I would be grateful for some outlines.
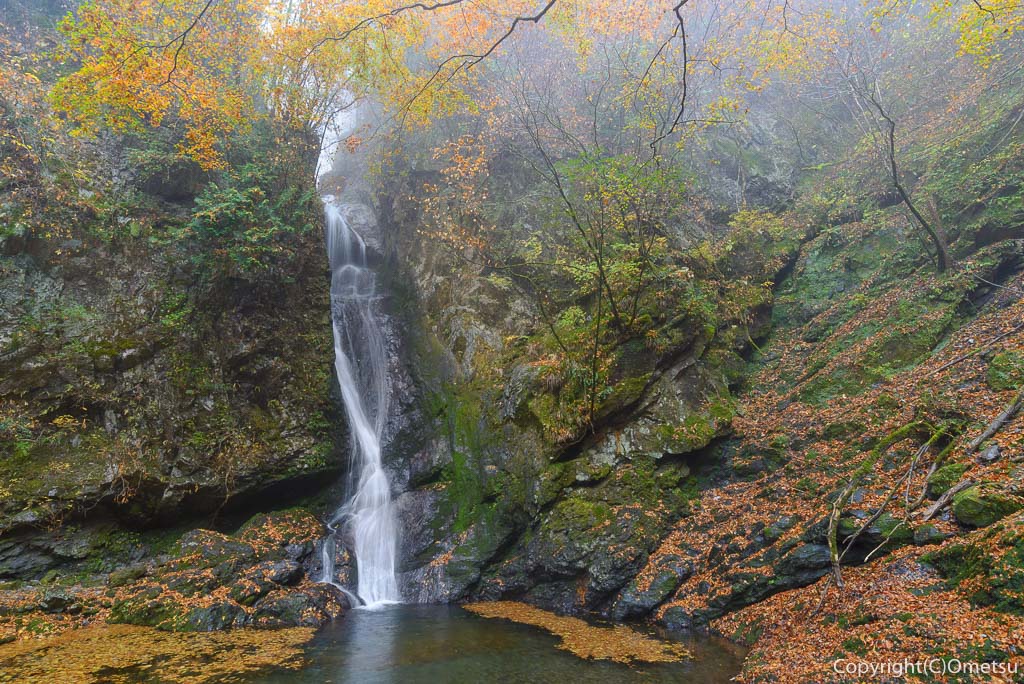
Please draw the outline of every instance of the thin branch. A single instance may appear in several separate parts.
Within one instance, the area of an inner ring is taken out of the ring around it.
[[[999,341],[1023,329],[1024,329],[1024,322],[1022,322],[1008,331],[996,336],[969,352],[961,355],[946,363],[934,370],[922,376],[921,380],[936,374],[973,356],[984,350]]]
[[[187,37],[199,24],[217,0],[207,0],[204,6],[189,25],[182,32],[163,44],[146,44],[140,45],[121,61],[121,66],[123,66],[132,58],[143,51],[166,50],[178,42],[178,46],[174,54],[172,67],[167,76],[166,80],[160,85],[168,85],[174,72],[177,68],[179,56],[185,45]]]
[[[520,23],[532,23],[537,24],[548,12],[555,4],[558,0],[549,0],[545,6],[536,14],[531,16],[519,16],[514,18],[507,31],[496,41],[491,46],[487,51],[479,55],[468,54],[464,55],[456,55],[448,58],[441,64],[457,59],[470,59],[465,68],[469,68],[479,63],[488,57],[507,39],[512,35]]]
[[[687,35],[685,23],[682,13],[682,9],[690,0],[681,0],[672,8],[677,20],[682,47],[682,62],[681,81],[682,91],[680,98],[678,111],[674,120],[670,127],[651,142],[650,146],[652,150],[656,150],[661,141],[673,134],[682,121],[685,114],[688,94],[689,59]]]
[[[550,0],[536,15],[515,17],[507,31],[482,54],[465,54],[451,55],[438,64],[435,70],[417,91],[406,102],[403,106],[402,127],[405,119],[404,112],[408,111],[412,104],[430,88],[438,80],[445,69],[450,63],[461,60],[440,84],[440,89],[448,85],[461,71],[470,69],[488,57],[507,39],[511,36],[520,23],[527,22],[537,24],[554,5],[558,0]]]
[[[162,86],[169,84],[173,75],[177,68],[179,57],[185,46],[188,35],[195,29],[213,4],[215,0],[208,0],[202,10],[191,24],[181,34],[181,35],[172,42],[180,41],[177,48],[174,53],[172,65]]]
[[[896,159],[896,123],[881,104],[876,85],[875,92],[868,91],[863,97],[872,105],[886,124],[887,142],[887,152],[889,168],[893,185],[903,202],[916,220],[929,236],[937,252],[936,256],[937,268],[940,273],[947,271],[951,265],[946,241],[941,233],[941,227],[930,222],[919,212],[901,181]]]
[[[427,12],[460,4],[466,0],[444,0],[434,4],[427,4],[418,2],[396,8],[384,13],[371,17],[364,18],[348,29],[337,35],[325,37],[313,44],[303,55],[299,61],[305,61],[314,52],[324,45],[330,42],[341,42],[345,40],[352,34],[382,20],[396,16],[410,10],[419,9]]]
[[[966,448],[966,453],[971,454],[976,451],[982,443],[997,433],[1005,423],[1011,419],[1024,404],[1024,389],[1021,389],[998,416],[990,423],[982,433],[968,444]]]
[[[994,22],[996,21],[996,16],[994,11],[982,5],[979,0],[972,0],[974,5],[978,8],[978,10],[989,15],[989,19]]]

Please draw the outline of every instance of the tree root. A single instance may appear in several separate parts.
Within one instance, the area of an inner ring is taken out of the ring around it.
[[[832,504],[827,535],[832,567],[832,573],[836,586],[841,589],[844,585],[840,565],[843,556],[840,552],[837,538],[838,530],[838,522],[842,512],[856,488],[864,477],[870,472],[881,457],[893,444],[906,438],[910,433],[923,427],[931,427],[921,421],[914,421],[892,432],[875,447],[857,469],[846,485]]]

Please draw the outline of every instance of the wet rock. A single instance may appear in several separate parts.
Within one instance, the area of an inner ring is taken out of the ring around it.
[[[243,571],[238,579],[234,580],[229,593],[232,598],[243,605],[249,606],[270,592],[282,586],[294,586],[302,580],[304,573],[302,566],[290,560],[280,561],[267,560]]]
[[[783,575],[790,575],[794,576],[815,573],[830,566],[831,558],[829,547],[821,544],[806,544],[796,548],[780,560],[776,567],[776,573]]]
[[[429,532],[415,534],[413,540],[416,545],[428,544],[429,551],[422,552],[419,558],[444,556],[445,563],[426,563],[403,552],[404,569],[399,578],[400,588],[404,597],[415,602],[452,602],[470,598],[469,590],[476,586],[476,595],[489,590],[485,585],[491,580],[482,577],[483,568],[514,538],[515,528],[499,514],[495,507],[490,507],[474,522],[460,532],[453,532],[457,521],[453,510],[441,508],[439,499],[432,499],[418,495],[409,498],[403,507],[406,513],[400,520],[407,520],[406,514],[421,505],[425,507],[419,510],[436,510],[437,514],[430,523],[448,532],[437,535],[436,546],[430,543]]]
[[[986,465],[998,461],[1001,455],[999,444],[992,444],[992,445],[983,450],[976,456],[976,460],[979,464]]]
[[[784,533],[793,528],[799,521],[799,517],[794,515],[784,515],[763,529],[762,534],[765,540],[769,543],[773,543],[782,537]]]
[[[240,565],[250,564],[256,559],[256,551],[252,545],[209,530],[198,529],[186,533],[179,542],[182,555],[178,561],[178,565],[185,567],[192,565],[199,567],[210,567],[224,563],[228,563]]]
[[[273,563],[269,569],[268,578],[275,584],[286,586],[291,586],[297,584],[302,578],[304,574],[303,567],[294,561],[286,560]]]
[[[450,447],[446,439],[436,438],[422,448],[409,455],[404,461],[406,471],[405,478],[410,487],[417,487],[435,480],[439,475],[442,469],[452,462]]]
[[[115,587],[125,586],[147,575],[147,567],[143,565],[134,565],[118,569],[110,573],[108,580],[108,586]]]
[[[165,595],[164,587],[153,584],[138,587],[126,597],[115,599],[108,620],[113,623],[120,623],[147,626],[173,628],[171,620],[179,615],[180,604],[176,597]]]
[[[619,594],[610,612],[612,619],[622,620],[646,615],[668,598],[682,582],[689,578],[693,572],[693,561],[674,554],[668,554],[655,560],[623,590]]]
[[[107,531],[104,527],[66,528],[56,532],[46,529],[19,525],[19,530],[2,535],[0,531],[0,578],[15,578],[29,580],[37,580],[49,575],[53,577],[70,571],[81,572],[75,569],[94,556],[97,546],[106,537]]]
[[[132,573],[124,572],[125,587],[118,593],[111,611],[110,621],[151,626],[172,631],[209,631],[254,624],[261,626],[318,626],[340,614],[348,605],[333,597],[334,587],[308,584],[303,566],[294,558],[308,557],[313,546],[311,536],[322,531],[320,522],[307,511],[297,509],[256,516],[244,525],[236,537],[205,530],[195,530],[186,534],[179,543],[178,553],[131,583]]]
[[[949,537],[934,525],[930,524],[924,524],[917,528],[914,532],[913,540],[916,545],[921,546],[939,544]]]
[[[401,494],[395,501],[396,515],[399,529],[403,530],[402,541],[400,548],[400,564],[403,569],[414,567],[417,558],[434,544],[438,529],[428,523],[439,517],[439,505],[442,495],[436,490],[415,490]]]
[[[212,605],[191,609],[179,620],[175,624],[175,631],[185,631],[208,632],[243,626],[248,622],[248,617],[245,611],[235,603],[223,600]]]
[[[251,606],[268,593],[273,588],[273,584],[268,581],[257,579],[243,578],[232,585],[229,591],[229,597],[242,606]]]
[[[250,545],[262,555],[272,554],[280,556],[298,552],[297,546],[301,546],[303,554],[308,555],[322,537],[326,536],[326,530],[320,519],[305,509],[291,509],[267,514],[256,515],[243,526],[238,535],[239,539]],[[292,546],[292,552],[287,550]]]
[[[305,596],[296,594],[289,594],[281,596],[275,596],[264,600],[257,604],[253,616],[253,620],[262,626],[269,627],[278,627],[299,626],[304,624],[304,612],[307,607],[307,601]]]
[[[82,608],[75,605],[75,597],[70,593],[64,590],[56,589],[58,590],[47,590],[42,596],[38,604],[38,609],[48,613],[79,612]],[[77,611],[73,611],[73,607],[77,607]]]
[[[672,606],[666,609],[659,622],[669,629],[686,632],[690,631],[695,627],[694,623],[693,616],[686,610],[678,606]]]
[[[304,590],[285,594],[273,594],[261,600],[255,607],[250,621],[253,626],[264,628],[297,627],[318,627],[337,618],[348,606],[348,602],[337,589],[330,585],[314,585]]]
[[[284,550],[286,556],[290,559],[298,562],[306,559],[314,551],[314,544],[310,542],[305,542],[307,543],[299,544],[293,543],[285,545]]]

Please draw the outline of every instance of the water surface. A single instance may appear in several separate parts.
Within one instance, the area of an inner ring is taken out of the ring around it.
[[[676,664],[629,666],[609,662],[583,660],[557,647],[559,639],[540,629],[503,620],[482,618],[454,606],[422,606],[395,605],[373,610],[353,610],[336,623],[323,629],[307,647],[306,654],[311,664],[301,670],[264,674],[247,681],[281,683],[436,684],[441,683],[520,682],[564,684],[585,683],[678,682],[700,684],[724,684],[740,671],[743,650],[723,640],[704,637],[684,640],[694,656],[693,660]]]

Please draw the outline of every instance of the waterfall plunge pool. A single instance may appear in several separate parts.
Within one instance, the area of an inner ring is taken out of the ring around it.
[[[604,684],[641,682],[662,683],[724,684],[740,671],[744,650],[724,640],[711,637],[695,636],[682,642],[694,657],[677,663],[627,665],[601,660],[586,660],[558,647],[559,638],[541,629],[500,619],[486,619],[455,606],[433,605],[394,605],[349,611],[341,620],[322,629],[305,648],[306,665],[303,669],[260,673],[243,681],[288,684],[439,684],[475,684],[479,682],[582,683]]]

